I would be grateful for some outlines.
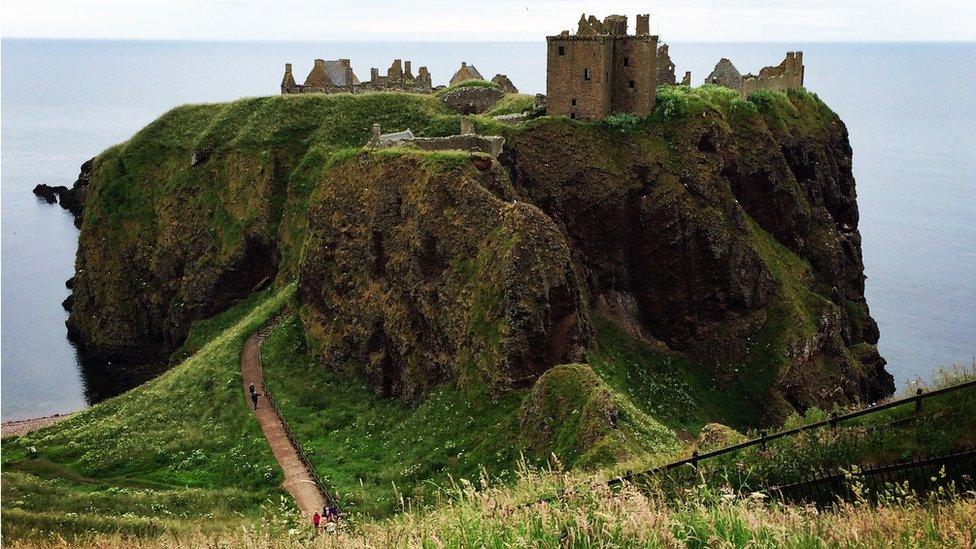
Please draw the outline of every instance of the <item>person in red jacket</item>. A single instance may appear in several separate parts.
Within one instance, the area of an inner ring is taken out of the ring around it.
[[[319,513],[315,512],[312,517],[313,528],[314,528],[315,533],[317,533],[319,528],[321,517]]]

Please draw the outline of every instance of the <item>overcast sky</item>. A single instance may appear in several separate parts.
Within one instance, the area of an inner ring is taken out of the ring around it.
[[[343,40],[534,40],[573,26],[581,13],[627,14],[632,22],[636,13],[651,12],[653,30],[669,41],[869,41],[976,40],[976,0],[661,0],[653,2],[586,0],[225,0],[4,0],[0,9],[0,33],[5,37],[103,38],[124,39]]]

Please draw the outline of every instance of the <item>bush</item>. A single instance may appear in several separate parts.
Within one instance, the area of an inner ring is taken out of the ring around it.
[[[627,113],[614,113],[605,118],[603,122],[608,127],[616,131],[623,133],[634,131],[640,126],[642,119],[635,115]]]

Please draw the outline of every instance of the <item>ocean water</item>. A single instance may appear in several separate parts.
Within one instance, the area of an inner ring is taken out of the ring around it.
[[[361,42],[278,43],[3,40],[0,47],[2,82],[0,93],[2,225],[0,325],[0,414],[5,420],[72,411],[104,396],[106,381],[81,359],[66,338],[61,301],[69,294],[63,283],[72,273],[77,234],[68,213],[31,195],[36,183],[71,185],[82,162],[126,138],[174,105],[277,93],[285,61],[294,62],[296,75],[303,79],[314,58],[350,58],[359,78],[368,78],[371,65],[385,70],[395,56],[428,66],[436,83],[445,83],[462,60],[475,64],[487,79],[499,72],[507,74],[524,93],[545,92],[545,43],[425,43]],[[976,44],[939,43],[773,44],[671,43],[671,53],[679,75],[690,69],[697,85],[720,57],[729,57],[743,73],[780,62],[786,50],[801,49],[805,54],[807,88],[819,94],[848,124],[854,151],[869,306],[881,329],[880,349],[898,383],[929,377],[940,366],[971,363],[976,352],[976,128]]]

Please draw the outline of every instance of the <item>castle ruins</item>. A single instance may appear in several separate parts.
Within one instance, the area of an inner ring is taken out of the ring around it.
[[[654,107],[657,79],[658,37],[649,33],[649,14],[638,15],[635,34],[627,35],[627,16],[611,15],[601,21],[591,15],[588,19],[584,14],[579,21],[576,35],[564,30],[560,35],[547,37],[547,114],[567,116],[574,119],[601,119],[614,112],[630,113],[643,116],[651,113]]]
[[[281,94],[320,93],[358,93],[366,91],[401,91],[417,93],[431,93],[433,89],[431,76],[426,66],[419,67],[416,77],[412,72],[411,61],[394,60],[384,76],[380,76],[378,68],[371,68],[371,79],[367,82],[361,82],[354,73],[349,59],[329,60],[315,59],[312,69],[303,84],[297,84],[293,74],[292,63],[286,63],[281,88]]]
[[[748,74],[742,76],[729,59],[724,58],[719,61],[710,75],[706,78],[705,82],[738,90],[744,99],[754,91],[762,89],[770,89],[780,91],[796,88],[802,88],[804,83],[803,52],[786,52],[786,58],[778,65],[765,67],[760,70],[758,75]]]

